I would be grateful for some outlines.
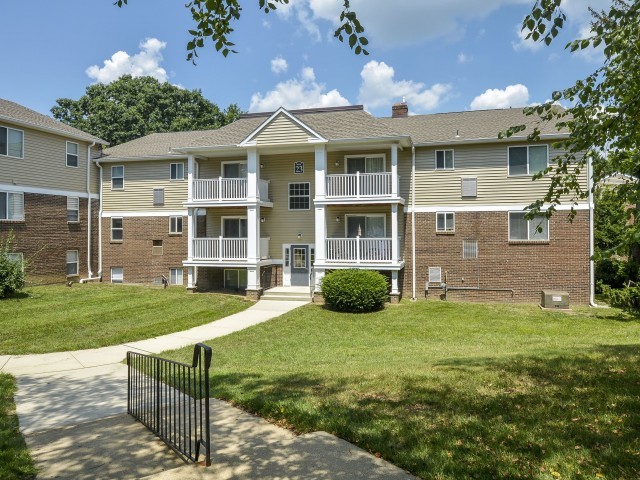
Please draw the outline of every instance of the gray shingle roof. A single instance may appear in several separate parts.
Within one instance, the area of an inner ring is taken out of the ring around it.
[[[19,124],[30,126],[37,129],[42,129],[68,136],[75,139],[80,139],[105,145],[108,143],[97,137],[65,124],[54,119],[11,101],[0,98],[0,120],[4,120],[9,122],[14,121]]]
[[[411,116],[404,118],[376,118],[360,108],[350,107],[344,110],[334,109],[319,111],[317,109],[290,111],[291,114],[329,141],[337,141],[345,139],[367,139],[381,137],[410,136],[414,143],[453,142],[464,140],[497,139],[499,132],[516,125],[525,124],[529,128],[518,135],[527,135],[538,122],[537,117],[524,115],[521,109],[512,109],[473,111]],[[249,115],[219,129],[187,132],[159,133],[152,134],[105,150],[105,155],[117,157],[169,156],[171,148],[190,147],[229,146],[239,144],[267,120],[270,113]],[[539,124],[542,134],[555,134],[559,133],[552,124]]]
[[[527,129],[517,135],[525,136],[533,131],[534,126],[538,126],[542,134],[551,134],[568,133],[568,131],[559,132],[554,125],[547,122],[542,124],[536,115],[526,116],[520,108],[506,109],[484,110],[410,116],[405,118],[383,118],[379,120],[391,128],[411,136],[414,143],[449,142],[453,143],[465,140],[497,139],[498,133],[516,125],[527,125]]]

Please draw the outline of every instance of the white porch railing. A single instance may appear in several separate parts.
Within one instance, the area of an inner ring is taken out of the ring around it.
[[[233,260],[247,260],[247,238],[227,238],[219,237],[217,238],[199,238],[193,239],[193,255],[194,259],[203,260],[212,260],[216,261]]]
[[[326,239],[326,262],[345,263],[389,262],[392,261],[392,238],[365,238],[357,237],[355,238],[334,238]]]
[[[194,179],[192,192],[193,201],[223,201],[246,200],[248,191],[246,178],[220,178],[216,179]],[[258,187],[259,196],[262,201],[268,201],[269,197],[269,182],[266,180],[258,180]]]
[[[388,196],[392,195],[392,172],[370,173],[363,173],[357,172],[354,174],[334,174],[326,176],[326,197],[351,197],[356,198],[367,197]]]

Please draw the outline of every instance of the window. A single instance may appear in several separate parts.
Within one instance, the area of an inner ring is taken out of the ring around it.
[[[23,193],[7,192],[0,192],[0,220],[24,221],[24,197]]]
[[[236,217],[234,218],[222,218],[223,224],[223,237],[228,238],[248,238],[247,223],[247,218]]]
[[[78,158],[78,145],[77,143],[66,141],[66,165],[70,167],[79,167]]]
[[[74,276],[78,275],[78,250],[68,250],[66,256],[66,272],[67,276]]]
[[[222,174],[223,178],[247,178],[247,166],[246,162],[222,162]]]
[[[123,268],[121,267],[112,267],[111,270],[111,283],[123,283]]]
[[[462,177],[461,180],[461,198],[475,198],[477,195],[477,177]]]
[[[365,173],[379,173],[385,171],[385,156],[373,156],[367,157],[346,157],[346,173],[351,174],[355,174],[356,172]]]
[[[24,135],[23,131],[7,127],[0,127],[0,155],[19,158],[23,158],[24,142]]]
[[[452,212],[437,212],[436,215],[436,232],[441,233],[446,233],[455,232],[455,214]]]
[[[525,212],[509,212],[509,240],[522,241],[549,241],[549,220],[542,215],[537,215],[534,219],[530,220],[525,218]],[[537,231],[540,227],[541,231]]]
[[[180,216],[171,216],[170,219],[170,228],[169,233],[172,234],[182,234],[183,232],[183,218]]]
[[[296,248],[292,248],[293,252],[293,269],[307,269],[307,247],[301,248]]]
[[[285,259],[284,261],[285,267],[289,267],[290,265],[290,248],[285,248]]]
[[[310,206],[310,183],[290,183],[289,186],[289,210],[309,210]]]
[[[347,238],[354,238],[358,237],[367,238],[384,238],[386,231],[386,219],[384,215],[369,215],[365,216],[347,215],[346,220],[346,234]]]
[[[152,240],[152,255],[163,255],[163,240]]]
[[[548,165],[548,145],[540,145],[536,146],[508,147],[508,175],[533,175],[544,170]]]
[[[436,169],[454,169],[454,152],[451,148],[451,150],[436,150],[435,154],[436,158]]]
[[[112,190],[120,190],[124,189],[124,166],[111,166],[111,174]]]
[[[184,163],[174,163],[170,164],[170,180],[183,180],[184,178]]]
[[[230,289],[237,290],[246,289],[247,285],[247,270],[230,270],[224,269],[224,289]]]
[[[441,275],[441,267],[429,267],[428,273],[429,277],[428,279],[428,283],[440,283],[442,282]]]
[[[164,188],[154,188],[153,191],[153,205],[156,206],[160,206],[164,205]]]
[[[463,248],[463,259],[478,259],[478,240],[463,240],[462,244]]]
[[[23,253],[7,253],[7,258],[9,261],[16,262],[20,264],[22,270],[24,271],[24,264]]]
[[[111,217],[111,241],[123,241],[123,218]]]
[[[67,197],[67,222],[75,223],[79,222],[79,197]]]
[[[170,285],[183,285],[183,269],[181,268],[171,268],[170,271]]]

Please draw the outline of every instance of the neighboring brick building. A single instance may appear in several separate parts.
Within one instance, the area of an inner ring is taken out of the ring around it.
[[[63,282],[97,274],[97,243],[98,169],[88,158],[99,155],[104,141],[10,101],[0,99],[0,242],[13,232],[14,238],[11,255],[18,261],[25,262],[28,283]]]

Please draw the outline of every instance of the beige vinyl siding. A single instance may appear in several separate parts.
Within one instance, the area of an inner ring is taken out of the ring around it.
[[[399,193],[400,197],[404,198],[408,205],[411,200],[410,196],[411,182],[412,156],[411,149],[409,148],[398,152],[398,165],[399,185]]]
[[[309,138],[314,138],[311,134],[294,122],[284,114],[280,114],[255,137],[255,141],[259,145],[286,144],[291,144],[308,143]]]
[[[0,121],[0,125],[24,131],[24,159],[0,156],[0,183],[21,186],[78,192],[86,192],[86,182],[87,148],[89,143],[62,136],[22,127],[8,122]],[[78,167],[66,167],[66,144],[67,140],[78,144]],[[92,193],[98,193],[98,183],[99,173],[95,164],[90,172],[95,183],[92,182]]]
[[[222,217],[247,217],[247,209],[243,207],[230,207],[228,208],[211,208],[207,209],[206,232],[206,238],[216,238],[222,235]]]
[[[276,259],[282,259],[282,244],[315,244],[315,214],[313,200],[315,194],[314,183],[314,153],[308,153],[273,155],[261,155],[260,160],[263,165],[261,178],[270,181],[269,190],[273,208],[261,208],[260,216],[265,218],[265,222],[260,224],[261,228],[261,237],[270,237],[270,257]],[[289,211],[288,206],[288,193],[289,183],[303,183],[304,181],[310,183],[310,209]],[[304,162],[304,174],[294,174],[294,164],[298,161]],[[298,233],[302,234],[301,239],[297,238]]]
[[[162,161],[151,161],[112,163],[103,163],[103,210],[108,211],[174,211],[184,209],[183,204],[187,199],[188,182],[186,178],[186,160],[185,164],[185,179],[170,181],[170,163],[176,163],[176,160],[164,160]],[[124,165],[124,190],[111,191],[111,166]],[[164,188],[164,206],[153,206],[153,188]]]
[[[209,159],[207,160],[202,160],[198,161],[199,166],[198,177],[200,179],[216,179],[220,177],[222,172],[221,163],[221,159]],[[246,161],[246,157],[245,159],[241,159],[241,161]]]
[[[416,148],[416,206],[449,205],[493,205],[528,204],[544,196],[549,185],[550,179],[542,179],[532,182],[532,176],[508,176],[508,157],[507,149],[509,145],[516,146],[528,144],[502,144],[465,145],[431,148]],[[435,149],[454,148],[454,170],[435,170]],[[477,177],[477,198],[461,198],[461,177]],[[562,152],[549,145],[549,161]],[[586,171],[582,178],[586,188]]]

